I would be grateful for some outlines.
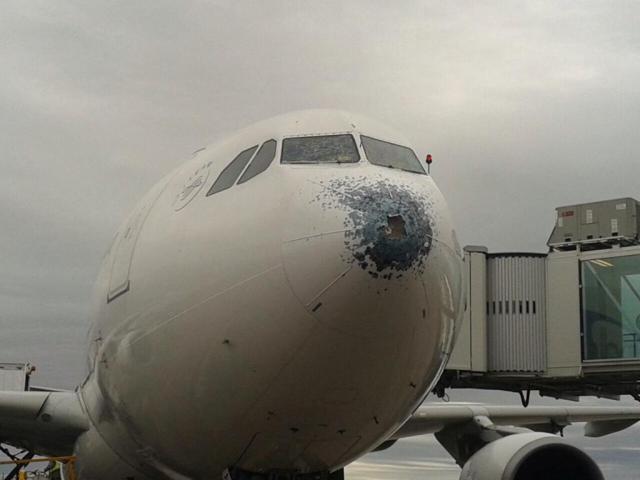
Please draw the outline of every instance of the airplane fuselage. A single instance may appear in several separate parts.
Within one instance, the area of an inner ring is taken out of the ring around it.
[[[152,188],[121,227],[106,256],[95,288],[95,323],[90,334],[90,373],[80,392],[93,428],[77,442],[80,476],[87,478],[205,478],[232,466],[250,472],[286,471],[303,473],[333,471],[376,447],[404,422],[431,389],[449,356],[462,303],[461,257],[445,201],[430,175],[369,161],[369,157],[386,155],[407,143],[394,132],[372,121],[342,112],[310,110],[262,122],[198,153]],[[273,161],[256,175],[219,190],[214,184],[233,159],[254,147],[253,158],[274,147]],[[286,139],[287,155],[312,155],[302,138],[325,137],[338,156],[334,162],[282,162]],[[367,138],[388,142],[391,148]]]

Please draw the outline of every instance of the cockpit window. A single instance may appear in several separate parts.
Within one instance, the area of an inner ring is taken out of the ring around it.
[[[276,141],[272,139],[264,143],[260,148],[252,161],[239,179],[238,184],[243,183],[266,170],[274,159],[276,148]]]
[[[362,144],[367,158],[370,163],[377,165],[404,170],[416,173],[427,174],[414,152],[410,148],[387,142],[361,135]]]
[[[256,145],[239,153],[230,164],[225,167],[207,193],[207,196],[220,192],[233,186],[237,179],[244,169],[256,150],[258,146]]]
[[[312,136],[290,138],[284,139],[282,149],[281,163],[292,164],[340,163],[357,163],[360,159],[357,146],[352,135],[348,134],[340,134],[338,135]]]

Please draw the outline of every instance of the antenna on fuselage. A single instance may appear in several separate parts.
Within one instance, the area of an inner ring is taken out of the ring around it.
[[[428,172],[429,175],[430,173],[430,167],[433,161],[432,155],[431,154],[427,154],[426,159],[427,166]]]

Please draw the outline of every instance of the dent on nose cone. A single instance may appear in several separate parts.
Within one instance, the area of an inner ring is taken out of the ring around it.
[[[290,218],[283,244],[283,256],[292,287],[299,299],[310,309],[321,308],[317,302],[327,291],[347,286],[344,278],[358,271],[365,275],[362,281],[367,284],[366,288],[381,296],[393,288],[397,279],[422,278],[428,257],[431,253],[438,223],[438,210],[426,189],[413,187],[408,183],[377,176],[347,176],[319,179],[300,188],[290,204]]]
[[[421,273],[432,246],[434,223],[434,213],[431,200],[411,190],[408,186],[379,179],[373,182],[363,179],[339,178],[328,182],[327,188],[316,196],[315,201],[320,202],[324,207],[339,208],[346,208],[349,212],[344,221],[345,231],[346,262],[350,261],[349,254],[353,257],[359,267],[366,271],[374,278],[400,278],[406,272],[412,271]]]

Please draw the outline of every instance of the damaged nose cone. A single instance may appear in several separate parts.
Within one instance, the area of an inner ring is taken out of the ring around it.
[[[433,205],[429,198],[416,192],[408,186],[383,179],[373,181],[369,179],[341,178],[326,182],[325,190],[315,199],[327,207],[345,210],[345,252],[342,259],[349,263],[354,263],[367,272],[374,278],[392,279],[392,277],[399,278],[407,272],[422,273],[426,259],[431,249],[434,232]]]

